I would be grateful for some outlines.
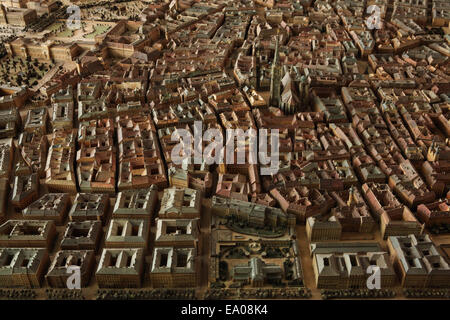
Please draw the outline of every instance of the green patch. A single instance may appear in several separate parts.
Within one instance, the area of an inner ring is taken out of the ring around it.
[[[63,23],[59,22],[56,22],[54,23],[48,27],[47,26],[47,30],[51,31],[55,31],[59,29],[62,25],[63,27]]]
[[[73,31],[70,29],[66,28],[65,30],[61,32],[56,35],[58,37],[72,37],[73,35]]]
[[[94,26],[94,31],[84,36],[84,38],[89,38],[87,39],[95,38],[95,36],[103,34],[107,32],[110,28],[110,26],[101,25],[98,25]]]

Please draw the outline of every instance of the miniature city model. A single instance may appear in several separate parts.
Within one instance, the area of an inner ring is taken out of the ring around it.
[[[450,2],[446,0],[111,0],[0,0],[0,300],[20,298],[53,299],[221,299],[450,298]],[[69,14],[74,7],[80,11],[79,19]],[[78,281],[82,288],[72,289]]]

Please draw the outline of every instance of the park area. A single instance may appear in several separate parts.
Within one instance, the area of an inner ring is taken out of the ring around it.
[[[44,32],[50,36],[50,39],[54,38],[53,39],[65,42],[68,41],[72,41],[75,39],[81,40],[85,39],[88,40],[93,40],[96,36],[104,34],[111,30],[112,26],[111,24],[92,22],[82,22],[79,29],[73,29],[68,26],[66,21],[62,20],[61,21],[57,21],[50,25]]]
[[[19,58],[20,57],[12,57],[6,56],[0,60],[0,84],[4,85],[8,84],[12,86],[23,86],[21,85],[33,86],[37,84],[37,82],[54,66],[51,64],[45,63],[35,60]]]

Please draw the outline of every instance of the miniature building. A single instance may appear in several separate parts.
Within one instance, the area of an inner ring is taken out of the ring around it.
[[[251,258],[248,264],[243,264],[234,266],[233,271],[233,281],[237,281],[245,283],[249,283],[252,287],[260,287],[264,285],[264,283],[273,283],[271,284],[281,283],[282,275],[282,271],[281,267],[275,264],[267,263],[258,258],[254,257],[255,258]]]
[[[213,222],[211,236],[209,274],[209,278],[210,282],[237,281],[236,285],[241,285],[252,284],[250,259],[256,258],[270,266],[268,277],[264,278],[264,274],[257,270],[255,270],[258,275],[253,285],[276,286],[283,284],[295,283],[297,285],[303,285],[303,279],[302,269],[297,241],[295,240],[296,236],[295,228],[290,228],[280,235],[273,236],[269,233],[261,234],[255,239],[254,234],[248,235],[234,230],[221,222],[219,217],[213,214]],[[258,269],[264,264],[254,261],[253,266]],[[277,272],[281,269],[281,274]],[[273,281],[268,281],[272,277]],[[235,269],[237,266],[242,268]],[[234,271],[238,271],[235,275]]]
[[[370,210],[365,203],[363,198],[356,188],[351,187],[349,191],[336,192],[332,192],[331,196],[336,200],[338,207],[330,209],[332,213],[338,220],[342,227],[342,232],[353,232],[368,233],[372,232],[375,226],[375,222],[370,214]]]
[[[401,283],[403,287],[447,287],[450,280],[450,266],[443,256],[439,252],[434,244],[427,235],[418,236],[412,235],[407,236],[393,236],[388,238],[388,247],[394,262],[395,267],[400,277]]]
[[[7,208],[6,204],[9,199],[9,179],[12,168],[13,158],[13,148],[14,144],[12,139],[2,139],[0,142],[0,218],[6,215]]]
[[[70,266],[78,266],[80,269],[80,283],[81,287],[87,287],[95,264],[95,257],[94,252],[89,250],[83,251],[62,250],[57,252],[53,260],[45,277],[50,287],[59,288],[67,288],[67,280],[73,274],[67,271]]]
[[[383,239],[387,239],[390,236],[397,236],[413,234],[418,236],[422,233],[424,225],[420,224],[410,210],[399,202],[394,195],[388,185],[385,184],[369,183],[362,186],[363,194],[375,218],[380,221],[381,232]]]
[[[200,218],[201,209],[202,201],[202,197],[201,193],[197,190],[192,189],[188,188],[181,189],[181,188],[172,187],[164,190],[163,197],[161,201],[161,206],[158,215],[159,218],[174,218],[189,219]]]
[[[73,115],[74,111],[73,94],[73,88],[70,84],[66,89],[61,89],[53,94],[51,98],[52,106],[52,115],[51,119],[53,128],[72,129],[73,125]]]
[[[73,193],[76,192],[76,183],[73,165],[75,158],[75,134],[70,130],[66,131],[58,130],[53,132],[53,138],[49,149],[45,168],[46,176],[45,183],[50,190]]]
[[[69,212],[69,217],[70,221],[75,221],[96,220],[103,221],[109,207],[109,196],[105,194],[78,193],[71,208]]]
[[[439,26],[448,25],[450,22],[449,10],[449,6],[448,2],[441,0],[434,0],[432,3],[432,22],[433,26]]]
[[[20,146],[19,145],[19,149],[16,149],[16,157],[14,158],[14,162],[13,175],[16,176],[29,176],[34,173],[32,168],[25,157],[26,156],[22,150],[20,150]]]
[[[111,119],[103,119],[101,120],[92,120],[88,122],[81,122],[79,127],[78,140],[80,148],[77,152],[77,173],[79,185],[82,192],[96,192],[115,193],[116,150],[113,142],[114,126]]]
[[[425,183],[414,168],[412,164],[409,160],[400,163],[399,167],[400,171],[400,174],[396,174],[389,177],[389,185],[403,201],[407,203],[409,207],[413,209],[416,208],[417,204],[422,203],[432,202],[435,198],[435,192],[428,190],[428,189]]]
[[[29,96],[28,91],[25,86],[17,87],[5,85],[0,85],[0,109],[4,110],[10,108],[16,109],[22,107],[25,103]],[[22,121],[19,118],[18,121]]]
[[[28,248],[2,248],[0,251],[0,286],[5,287],[16,287],[37,288],[41,287],[43,277],[47,269],[49,262],[49,257],[46,249]]]
[[[240,174],[219,174],[216,191],[217,195],[222,197],[231,198],[244,201],[248,201],[248,196],[250,192],[250,188],[248,184],[245,176]]]
[[[84,221],[82,222],[69,222],[63,234],[60,246],[62,250],[91,250],[96,251],[101,240],[102,232],[102,223],[99,221]]]
[[[275,208],[249,202],[232,199],[229,199],[213,196],[211,205],[212,213],[222,217],[233,216],[237,217],[238,220],[245,222],[250,226],[252,226],[260,228],[268,225],[272,227],[278,227],[283,226],[287,228],[295,226],[295,216],[291,214],[287,214],[278,208]]]
[[[328,240],[340,240],[341,237],[342,227],[340,223],[335,216],[329,216],[318,215],[307,218],[306,223],[306,231],[309,242]]]
[[[197,269],[199,264],[196,260],[196,250],[193,248],[158,247],[154,249],[150,271],[150,277],[153,288],[172,288],[195,287],[197,286]]]
[[[3,178],[0,178],[0,221],[5,215],[6,217],[6,212],[7,208],[6,204],[8,200],[8,197],[9,185],[7,180]]]
[[[450,174],[449,176],[450,168],[450,161],[425,161],[422,166],[422,173],[425,178],[428,185],[432,191],[434,191],[437,196],[443,196],[446,192],[449,187],[450,183]]]
[[[25,166],[24,171],[27,172],[31,169],[32,172],[37,173],[40,179],[45,177],[45,164],[47,157],[47,137],[42,135],[38,132],[31,132],[24,131],[20,135],[18,140],[19,146],[24,163]],[[16,168],[16,174],[21,175],[17,173],[22,169],[17,167],[23,163],[18,162]]]
[[[267,193],[262,193],[260,194],[252,195],[251,202],[259,204],[270,207],[274,207],[276,205],[276,201]]]
[[[395,285],[396,281],[396,275],[388,254],[386,252],[382,252],[378,244],[374,245],[370,243],[348,243],[344,246],[340,243],[324,243],[319,248],[318,244],[311,245],[313,260],[313,266],[316,284],[317,288],[341,289],[362,288],[367,288],[367,279],[372,273],[367,272],[369,266],[376,266],[380,268],[380,282],[381,288],[391,287]]]
[[[143,249],[103,249],[99,264],[95,275],[98,284],[100,288],[138,288],[141,286],[144,264]]]
[[[0,226],[0,246],[9,247],[34,247],[51,248],[53,245],[53,241],[56,235],[56,229],[53,221],[27,220],[9,220]]]
[[[26,176],[15,176],[14,180],[11,199],[11,203],[14,207],[22,209],[26,207],[38,198],[39,184],[37,174],[33,173],[33,174]]]
[[[6,138],[11,138],[15,136],[17,132],[17,130],[20,126],[21,120],[20,116],[18,112],[18,110],[15,106],[8,109],[2,110],[0,110],[0,137],[1,139]],[[2,98],[1,96],[0,99]]]
[[[442,200],[427,204],[420,204],[417,208],[417,215],[418,219],[428,227],[436,225],[450,224],[450,212],[449,199],[445,200]]]
[[[280,188],[272,189],[270,193],[278,202],[283,210],[289,214],[292,214],[296,216],[298,222],[304,222],[307,218],[316,214],[325,213],[329,211],[329,210],[335,203],[334,199],[329,196],[327,192],[322,192],[317,189],[311,189],[304,187],[294,187],[290,188]]]
[[[28,111],[26,119],[24,126],[24,130],[30,132],[37,132],[40,134],[46,134],[46,129],[48,116],[47,109],[45,108],[40,108],[36,109],[32,109]]]
[[[74,43],[63,43],[50,41],[42,43],[32,38],[19,38],[8,43],[7,50],[9,54],[25,58],[29,57],[32,59],[37,59],[41,61],[48,61],[52,59],[55,61],[72,61],[75,56],[78,55],[81,48]],[[26,48],[26,50],[20,50],[20,48]]]
[[[24,8],[20,8],[10,7],[6,8],[0,3],[0,24],[5,24],[15,26],[20,26],[24,27],[31,24],[37,20],[37,15],[36,10]]]
[[[156,218],[156,225],[155,246],[160,247],[194,247],[198,252],[202,252],[199,247],[200,229],[200,223],[199,219],[162,219]]]
[[[110,222],[107,233],[106,232],[105,247],[108,248],[141,248],[146,249],[148,244],[150,231],[150,221],[143,219],[112,219]]]
[[[158,140],[153,123],[149,116],[141,115],[138,114],[134,116],[122,116],[115,118],[118,125],[117,131],[119,147],[119,164],[118,187],[119,191],[130,189],[148,188],[152,185],[163,188],[167,187],[168,183],[160,150]]]
[[[78,101],[78,117],[79,121],[85,121],[94,120],[100,118],[105,119],[108,115],[108,108],[104,100],[81,100],[79,96]],[[91,92],[87,93],[88,94]]]
[[[0,178],[5,179],[9,179],[10,174],[12,169],[12,165],[13,157],[12,158],[14,148],[13,139],[4,139],[0,140]]]
[[[72,101],[68,101],[70,102],[64,102],[54,103],[52,106],[53,109],[51,121],[54,128],[63,128],[65,129],[70,128],[70,130],[73,126],[73,122],[74,106]]]
[[[63,193],[61,194],[54,193],[50,193],[43,196],[28,206],[27,208],[23,210],[23,214],[26,219],[47,220],[52,220],[59,225],[64,223],[69,205],[70,205],[70,199],[68,195]]]
[[[156,186],[152,185],[149,189],[128,190],[119,192],[114,206],[113,213],[113,218],[138,219],[150,219],[153,217],[157,201],[158,201],[158,192]]]
[[[73,102],[74,98],[74,93],[73,86],[69,85],[69,86],[60,89],[54,92],[51,96],[51,103],[53,104],[62,103]]]
[[[197,171],[194,164],[193,168],[185,168],[170,167],[168,171],[169,175],[169,181],[171,187],[185,188],[189,188],[201,191],[205,196],[209,196],[211,194],[213,182],[213,178],[212,173],[208,171],[207,172],[208,168],[203,168]]]
[[[339,97],[334,93],[330,93],[324,90],[322,92],[315,88],[314,97],[314,109],[312,110],[319,112],[323,112],[328,122],[332,122],[336,123],[343,122],[347,122],[347,118],[344,105]]]
[[[250,110],[250,109],[245,100],[241,92],[235,88],[234,89],[224,90],[226,91],[217,92],[208,97],[208,101],[211,106],[219,113],[226,111],[246,111]],[[263,102],[265,104],[264,99]]]

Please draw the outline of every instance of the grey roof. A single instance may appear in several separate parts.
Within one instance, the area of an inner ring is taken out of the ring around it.
[[[405,236],[391,236],[388,240],[391,244],[397,256],[402,267],[407,274],[421,275],[432,274],[443,274],[450,275],[450,267],[449,265],[439,252],[434,244],[428,235],[417,236],[411,235]]]
[[[136,275],[140,274],[141,266],[142,268],[144,258],[143,255],[143,249],[132,248],[134,249],[103,249],[96,273],[96,274],[101,275]],[[111,265],[113,257],[116,261],[115,265]]]
[[[0,275],[25,274],[32,274],[37,272],[42,261],[47,253],[46,249],[36,248],[0,248]],[[29,260],[27,264],[22,263],[27,260]]]
[[[155,248],[153,254],[152,262],[150,270],[151,273],[195,273],[196,255],[196,248],[185,248],[163,247]],[[184,255],[186,258],[185,264],[181,266],[178,266],[178,259],[180,254]],[[163,265],[162,256],[165,255],[166,261]]]
[[[339,253],[346,253],[369,252],[382,252],[381,246],[376,242],[319,242],[317,243],[312,243],[310,246],[311,255],[316,254]]]

